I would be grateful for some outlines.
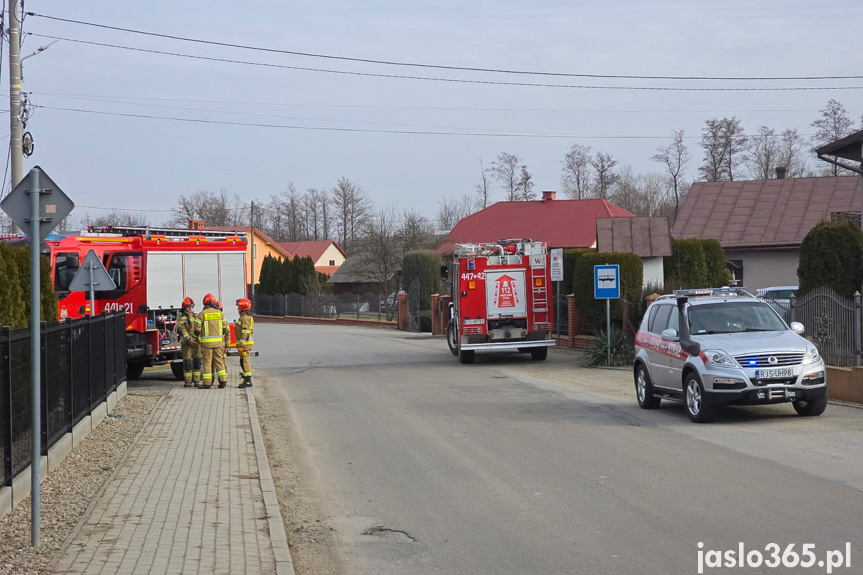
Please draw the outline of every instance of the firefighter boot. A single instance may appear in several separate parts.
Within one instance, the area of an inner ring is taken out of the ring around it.
[[[252,387],[252,380],[251,376],[243,376],[243,382],[237,387],[243,389],[247,388]]]

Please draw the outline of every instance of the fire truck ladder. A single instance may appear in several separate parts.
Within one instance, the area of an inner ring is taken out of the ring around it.
[[[200,230],[168,228],[127,226],[109,226],[99,227],[89,226],[88,231],[92,233],[97,233],[116,234],[123,237],[142,235],[154,235],[170,237],[185,238],[191,236],[197,237],[218,238],[223,238],[229,236],[240,236],[245,237],[249,232],[238,230]]]
[[[533,308],[532,306],[534,324],[540,323],[541,324],[548,323],[549,303],[548,287],[546,284],[546,271],[545,267],[531,267],[531,281],[533,298]]]

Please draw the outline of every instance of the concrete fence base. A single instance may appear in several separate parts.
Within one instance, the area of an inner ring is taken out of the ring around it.
[[[848,368],[827,366],[827,376],[828,398],[834,400],[863,404],[863,367],[856,367]]]

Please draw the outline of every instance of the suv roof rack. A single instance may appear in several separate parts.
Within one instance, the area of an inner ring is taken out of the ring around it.
[[[672,294],[660,297],[674,298],[683,297],[700,297],[733,296],[742,296],[744,297],[757,298],[743,287],[723,287],[721,288],[702,288],[696,289],[674,290]]]

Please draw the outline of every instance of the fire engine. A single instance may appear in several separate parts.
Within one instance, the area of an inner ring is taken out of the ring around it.
[[[476,244],[456,244],[454,258],[445,267],[444,274],[452,296],[447,329],[448,348],[463,363],[473,363],[476,351],[507,350],[530,353],[534,360],[546,360],[549,347],[556,345],[552,339],[553,319],[549,260],[546,244],[528,239],[509,239],[494,243]]]
[[[43,241],[42,250],[50,259],[55,293],[58,298],[59,319],[78,318],[95,313],[124,311],[126,320],[127,358],[127,378],[138,379],[146,367],[170,362],[174,376],[182,380],[182,358],[176,324],[183,298],[189,295],[200,307],[203,294],[212,293],[226,304],[224,314],[227,321],[232,323],[237,316],[234,300],[246,297],[246,262],[247,240],[243,232],[233,232],[110,226],[76,234],[52,234]],[[116,285],[115,290],[95,292],[95,309],[91,310],[88,292],[70,291],[69,286],[85,256],[91,249],[97,254]]]

